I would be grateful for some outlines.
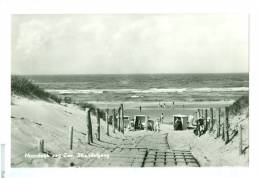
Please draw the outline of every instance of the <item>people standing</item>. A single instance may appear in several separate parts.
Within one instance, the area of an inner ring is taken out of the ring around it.
[[[139,109],[141,113],[142,110],[142,107],[140,105]]]
[[[160,130],[160,118],[158,119],[156,119],[155,127],[154,131],[157,132],[161,131]]]
[[[163,112],[160,117],[160,122],[163,123],[163,121],[164,117]]]

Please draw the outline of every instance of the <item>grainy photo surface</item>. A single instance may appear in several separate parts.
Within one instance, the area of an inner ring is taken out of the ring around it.
[[[248,30],[248,14],[181,14],[79,14],[39,15],[35,14],[19,15],[12,15],[12,54],[11,99],[11,167],[17,168],[24,167],[169,167],[249,166],[249,137],[248,133],[249,111]]]

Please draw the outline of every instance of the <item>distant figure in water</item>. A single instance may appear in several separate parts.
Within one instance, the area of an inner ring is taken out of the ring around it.
[[[163,106],[160,102],[159,105],[161,109]]]
[[[141,113],[142,110],[142,107],[140,105],[139,109]]]
[[[164,123],[163,122],[164,117],[163,112],[160,117],[160,123]]]

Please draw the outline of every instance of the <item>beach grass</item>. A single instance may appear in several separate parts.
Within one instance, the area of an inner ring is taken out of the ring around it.
[[[247,95],[249,94],[245,95],[241,97],[237,100],[229,107],[231,114],[235,115],[241,112],[242,109],[249,106],[249,95]]]
[[[12,77],[11,75],[11,90],[12,94],[15,94],[21,96],[33,98],[38,98],[44,100],[52,100],[58,103],[62,102],[61,101],[61,98],[55,95],[45,91],[45,90],[41,88],[30,80],[24,77],[18,76],[13,75]]]

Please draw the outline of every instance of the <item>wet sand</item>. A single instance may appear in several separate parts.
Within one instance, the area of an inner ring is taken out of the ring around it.
[[[198,108],[208,108],[212,107],[215,108],[220,107],[224,107],[233,103],[233,101],[210,101],[206,102],[204,101],[202,102],[175,102],[174,106],[173,104],[169,102],[165,102],[166,106],[167,107],[160,107],[158,102],[113,102],[89,102],[95,104],[97,107],[105,109],[107,108],[112,109],[114,108],[117,109],[121,103],[125,104],[124,105],[124,114],[133,118],[136,115],[146,115],[150,117],[150,119],[155,120],[159,118],[163,112],[164,118],[164,122],[168,124],[172,124],[173,115],[179,114],[190,115],[194,115]],[[164,101],[160,104],[164,106]],[[140,105],[141,107],[141,112],[140,109]]]

